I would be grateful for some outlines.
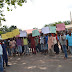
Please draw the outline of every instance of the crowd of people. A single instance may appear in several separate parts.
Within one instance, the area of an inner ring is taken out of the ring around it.
[[[54,33],[50,34],[52,33],[46,34],[41,33],[40,36],[32,37],[32,34],[29,34],[28,37],[15,37],[10,39],[4,40],[0,40],[0,72],[5,72],[3,71],[5,67],[4,63],[5,64],[6,62],[6,66],[9,67],[8,62],[9,57],[21,56],[25,55],[28,56],[26,55],[31,55],[31,53],[35,55],[38,53],[40,53],[44,55],[48,55],[47,54],[50,56],[55,56],[56,53],[58,55],[60,51],[59,44],[61,48],[61,49],[64,54],[64,59],[67,59],[68,57],[67,51],[70,51],[71,55],[72,53],[72,36],[71,31],[66,32],[68,33],[62,32],[56,34]]]

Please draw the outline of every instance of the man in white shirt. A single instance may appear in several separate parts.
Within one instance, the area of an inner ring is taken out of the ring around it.
[[[40,37],[40,41],[41,47],[41,51],[43,54],[44,44],[44,39],[43,32]]]

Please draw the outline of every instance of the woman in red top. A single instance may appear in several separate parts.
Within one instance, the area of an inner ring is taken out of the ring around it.
[[[32,37],[32,34],[30,37],[31,43],[32,53],[35,54],[36,54],[35,42],[34,38],[36,37]]]

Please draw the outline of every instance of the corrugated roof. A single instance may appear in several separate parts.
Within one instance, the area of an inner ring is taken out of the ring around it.
[[[29,29],[24,31],[28,32],[26,33],[28,34],[32,33],[33,30],[37,30],[36,29]],[[37,31],[41,32],[41,30],[39,30]]]

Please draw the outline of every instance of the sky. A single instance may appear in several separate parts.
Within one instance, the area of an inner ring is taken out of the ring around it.
[[[45,24],[48,24],[60,21],[63,21],[70,20],[70,10],[72,13],[72,0],[27,0],[27,3],[24,3],[22,7],[18,6],[17,7],[15,10],[12,6],[13,10],[14,11],[9,12],[11,11],[8,12],[5,7],[4,11],[5,9],[4,13],[5,15],[5,17],[7,21],[6,22],[2,22],[2,25],[8,25],[6,26],[16,25],[18,28],[23,30],[32,29],[35,27],[37,27],[39,29],[43,28]]]

